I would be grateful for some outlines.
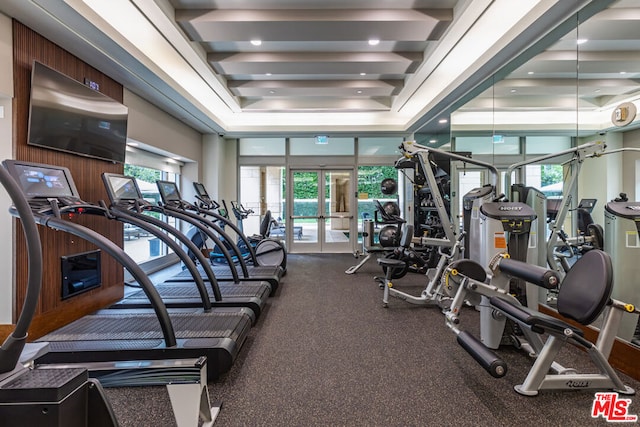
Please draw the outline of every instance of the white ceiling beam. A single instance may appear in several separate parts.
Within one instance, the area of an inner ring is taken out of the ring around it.
[[[288,96],[303,97],[307,96],[336,97],[353,95],[368,96],[391,96],[396,94],[402,86],[402,80],[385,81],[377,80],[347,80],[339,81],[335,80],[329,81],[305,80],[284,81],[280,80],[273,81],[243,80],[241,81],[229,81],[229,87],[233,94],[244,97],[271,96]]]
[[[354,53],[296,53],[286,52],[282,53],[210,53],[207,58],[215,71],[223,75],[234,74],[243,74],[247,75],[256,74],[358,74],[362,72],[369,74],[403,74],[413,72],[422,58],[422,54],[410,52],[406,53],[380,52]]]
[[[413,10],[409,9],[374,10],[322,9],[319,10],[177,10],[175,15],[178,22],[193,41],[240,41],[258,38],[264,41],[284,41],[288,40],[305,41],[364,40],[374,37],[380,40],[413,41],[438,40],[453,18],[452,9]]]
[[[307,112],[311,111],[324,112],[373,112],[378,111],[383,112],[389,110],[390,102],[388,98],[363,98],[325,97],[318,97],[316,98],[298,98],[294,99],[288,98],[262,99],[264,98],[250,99],[243,99],[242,107],[245,112]]]

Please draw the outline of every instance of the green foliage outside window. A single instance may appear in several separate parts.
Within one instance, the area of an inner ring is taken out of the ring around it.
[[[314,172],[295,172],[294,184],[293,193],[295,199],[318,199],[318,174]]]
[[[367,198],[372,199],[387,199],[394,196],[392,196],[382,194],[380,185],[383,180],[387,178],[392,178],[397,180],[398,174],[397,170],[392,166],[362,166],[358,168],[358,185],[357,194],[367,194]]]
[[[154,183],[158,180],[161,180],[162,175],[162,171],[144,167],[125,164],[124,169],[124,175],[128,176],[132,176],[140,180],[145,181],[150,183]]]
[[[358,183],[357,194],[368,194],[367,198],[376,199],[386,199],[390,196],[382,194],[380,187],[381,182],[386,178],[390,178],[397,179],[398,174],[396,169],[392,166],[362,166],[358,168]],[[294,195],[296,199],[317,199],[318,181],[318,174],[314,172],[295,172]],[[324,197],[328,197],[329,186],[326,186],[327,193]]]
[[[563,169],[562,165],[541,165],[541,186],[545,186],[553,184],[560,182],[563,182]]]

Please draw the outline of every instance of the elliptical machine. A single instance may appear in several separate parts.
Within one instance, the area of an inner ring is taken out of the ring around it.
[[[237,245],[244,257],[251,256],[251,251],[255,252],[255,257],[258,264],[263,266],[274,265],[278,265],[283,269],[283,274],[286,273],[287,259],[286,249],[283,243],[276,239],[272,239],[268,238],[270,228],[272,220],[271,212],[267,211],[261,223],[259,235],[246,236],[243,229],[242,220],[238,217],[238,225],[233,224],[229,218],[226,203],[224,207],[225,215],[215,213],[214,211],[220,208],[219,204],[210,198],[203,184],[195,182],[194,187],[196,191],[196,196],[201,213],[206,216],[213,216],[220,224],[223,228],[229,226],[238,236],[238,240]],[[251,249],[247,245],[247,241],[251,245]],[[235,215],[235,208],[233,204],[232,205]]]

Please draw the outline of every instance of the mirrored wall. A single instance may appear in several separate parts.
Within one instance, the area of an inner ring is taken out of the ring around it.
[[[560,225],[569,237],[590,236],[583,223],[585,219],[599,225],[605,235],[600,243],[614,260],[615,280],[614,297],[640,306],[640,241],[634,220],[617,216],[606,206],[610,203],[625,203],[624,192],[629,202],[636,201],[640,186],[640,121],[636,115],[636,106],[640,105],[640,7],[639,1],[621,0],[608,2],[594,2],[565,22],[485,82],[451,109],[448,139],[418,131],[415,138],[422,144],[457,151],[471,152],[474,158],[492,163],[503,172],[502,181],[509,166],[541,157],[545,159],[515,168],[508,180],[541,189],[548,201],[547,227],[555,221],[553,205],[570,199],[570,208]],[[627,315],[618,336],[640,349],[640,336],[637,330],[637,316]],[[465,169],[456,178],[461,197],[465,188],[483,184],[482,172]],[[584,146],[576,161],[568,161],[576,154],[548,155]],[[577,245],[568,249],[577,252],[588,249]],[[559,244],[551,250],[567,250],[567,246]],[[503,187],[505,194],[513,199],[509,188]],[[553,307],[553,297],[549,297],[549,305]]]

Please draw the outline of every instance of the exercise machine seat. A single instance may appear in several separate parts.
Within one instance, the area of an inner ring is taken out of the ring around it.
[[[272,220],[272,215],[270,210],[267,210],[263,219],[260,226],[260,231],[259,229],[260,236],[267,237],[268,237]]]
[[[484,283],[487,278],[485,269],[478,263],[474,261],[467,259],[460,259],[453,262],[449,265],[448,269],[453,270],[455,269],[458,273],[477,281]]]
[[[558,313],[583,325],[587,325],[593,322],[601,313],[609,301],[613,284],[613,275],[611,261],[608,254],[600,250],[591,250],[579,259],[569,271],[562,282],[557,298],[557,307]],[[563,321],[527,308],[527,307],[515,305],[498,296],[492,296],[490,300],[491,305],[515,320],[524,324],[531,326],[533,331],[540,333],[548,330],[561,334],[563,330],[569,328],[577,335],[582,336],[581,330],[571,326]]]
[[[408,249],[411,245],[414,233],[414,226],[410,224],[405,224],[403,228],[402,234],[400,240],[399,246],[405,249]]]
[[[578,228],[579,232],[583,234],[587,234],[587,227],[592,224],[595,224],[591,214],[587,209],[583,208],[577,208],[577,216]]]

